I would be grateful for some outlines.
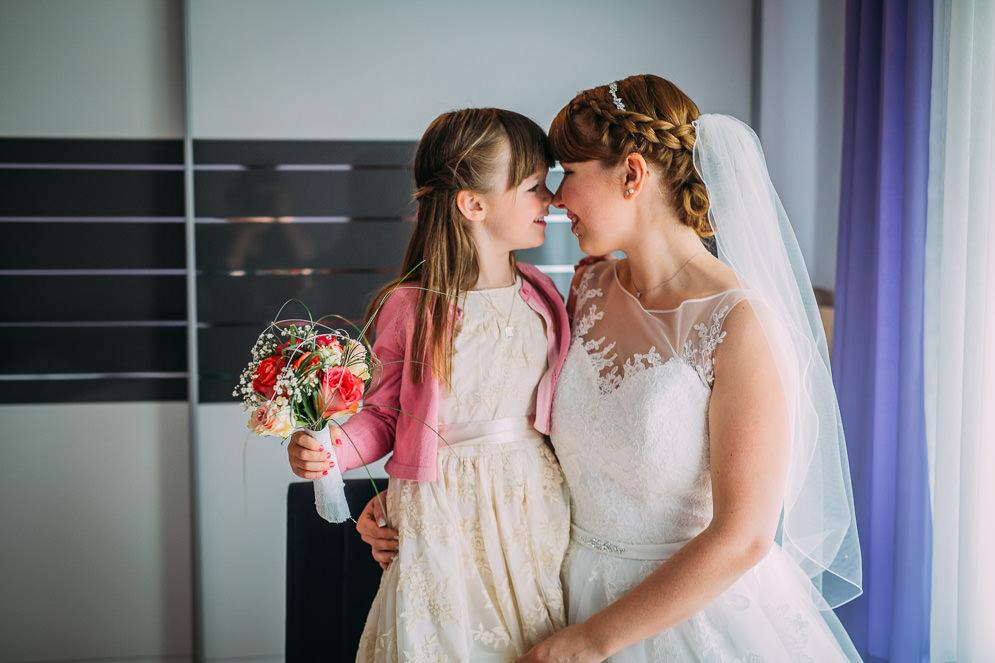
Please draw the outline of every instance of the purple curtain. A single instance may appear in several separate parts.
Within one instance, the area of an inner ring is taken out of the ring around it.
[[[844,139],[836,295],[833,370],[848,447],[863,561],[864,594],[837,611],[858,649],[867,661],[917,662],[929,660],[931,557],[931,527],[923,396],[923,294],[932,38],[932,0],[848,0]]]

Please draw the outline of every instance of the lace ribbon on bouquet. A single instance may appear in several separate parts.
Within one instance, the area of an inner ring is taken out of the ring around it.
[[[321,517],[330,523],[341,523],[350,518],[350,512],[345,495],[343,478],[337,464],[333,464],[326,475],[313,481],[314,489],[316,510]],[[321,430],[317,431],[300,428],[296,430],[305,430],[327,449],[332,449],[329,427],[327,426]]]

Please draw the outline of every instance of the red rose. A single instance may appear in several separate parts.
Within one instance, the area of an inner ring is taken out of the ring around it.
[[[301,365],[306,361],[308,366],[316,365],[320,363],[321,361],[320,357],[316,354],[311,352],[305,352],[292,361],[292,367],[295,371],[300,369]]]
[[[284,362],[282,357],[270,357],[263,360],[255,371],[252,383],[254,390],[268,398],[272,398],[277,378],[284,366]]]
[[[358,378],[346,368],[336,367],[324,372],[318,397],[318,408],[322,413],[322,418],[334,417],[343,414],[351,414],[356,412],[364,391],[364,382]]]

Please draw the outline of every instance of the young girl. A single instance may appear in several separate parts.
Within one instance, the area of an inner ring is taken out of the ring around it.
[[[513,251],[542,245],[551,194],[544,182],[553,160],[546,136],[534,122],[513,112],[496,109],[470,109],[443,114],[431,124],[417,147],[414,166],[418,220],[400,271],[408,276],[385,287],[372,302],[370,313],[390,293],[376,317],[374,351],[383,364],[379,385],[337,435],[341,444],[326,450],[304,432],[296,432],[287,448],[293,472],[304,479],[318,478],[335,462],[343,471],[394,453],[385,466],[391,480],[386,494],[387,518],[399,537],[399,551],[385,571],[361,639],[357,661],[509,661],[565,625],[559,570],[569,537],[569,515],[564,480],[544,435],[549,432],[552,395],[570,336],[561,296],[550,279],[533,267],[515,262]]]

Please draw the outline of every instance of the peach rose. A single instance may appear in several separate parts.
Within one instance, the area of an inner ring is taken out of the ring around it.
[[[248,422],[248,428],[258,435],[268,435],[286,438],[293,432],[294,428],[289,410],[283,409],[271,414],[269,405],[263,404],[254,410]]]

